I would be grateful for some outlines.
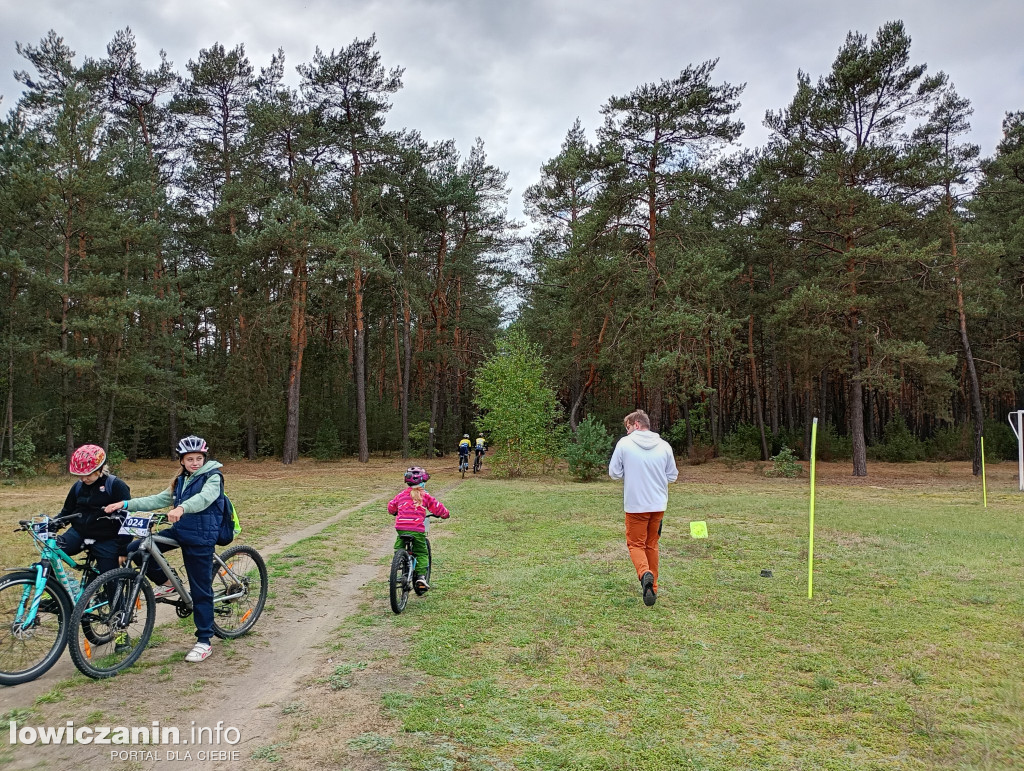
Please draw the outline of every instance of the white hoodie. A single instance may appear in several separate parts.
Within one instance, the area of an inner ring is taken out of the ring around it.
[[[628,513],[661,512],[666,510],[668,498],[668,484],[677,480],[678,472],[671,446],[656,433],[648,430],[636,430],[618,441],[609,465],[609,475],[614,479],[624,479],[624,510]]]

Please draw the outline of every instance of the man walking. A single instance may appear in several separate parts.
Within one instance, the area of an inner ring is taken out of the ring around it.
[[[628,414],[624,420],[627,433],[616,445],[609,467],[611,479],[624,479],[624,502],[627,546],[643,590],[643,600],[646,606],[655,605],[658,588],[658,545],[662,522],[668,499],[668,484],[677,480],[678,472],[671,446],[650,429],[650,419],[642,409]]]

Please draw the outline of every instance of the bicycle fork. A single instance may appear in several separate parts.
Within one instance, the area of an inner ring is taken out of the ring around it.
[[[31,591],[27,585],[23,589],[21,599],[15,619],[11,626],[11,631],[16,639],[21,639],[34,627],[37,614],[46,582],[47,576],[46,566],[42,563],[36,563],[34,566],[36,573],[35,583]],[[33,593],[29,603],[29,591]]]

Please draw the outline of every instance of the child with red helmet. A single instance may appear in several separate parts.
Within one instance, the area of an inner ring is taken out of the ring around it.
[[[430,478],[430,474],[420,467],[411,467],[405,473],[405,481],[408,487],[388,503],[388,512],[394,516],[397,535],[394,549],[403,548],[403,538],[410,538],[412,542],[412,552],[416,560],[417,571],[413,579],[418,591],[423,592],[430,588],[424,576],[418,571],[421,567],[425,573],[429,566],[430,562],[426,536],[427,526],[426,519],[430,514],[445,520],[451,515],[442,503],[425,491],[425,484]]]
[[[114,476],[105,464],[106,453],[100,446],[87,444],[76,449],[70,458],[69,473],[80,478],[71,488],[59,516],[78,515],[69,529],[57,537],[57,546],[70,556],[83,552],[88,542],[100,573],[119,567],[119,558],[124,556],[132,537],[118,535],[122,521],[106,514],[103,507],[130,498],[130,490],[126,483]]]

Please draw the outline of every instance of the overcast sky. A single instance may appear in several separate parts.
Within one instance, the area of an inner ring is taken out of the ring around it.
[[[599,122],[599,109],[611,95],[623,95],[640,84],[675,77],[688,64],[719,58],[714,82],[747,83],[739,116],[747,126],[741,143],[753,147],[765,142],[764,112],[786,106],[793,96],[799,68],[816,78],[828,69],[850,29],[872,36],[885,21],[902,18],[913,41],[912,60],[946,72],[975,109],[973,139],[987,156],[995,149],[1004,112],[1024,109],[1024,0],[720,0],[711,3],[688,0],[315,0],[292,2],[247,0],[0,0],[0,92],[4,111],[14,105],[21,91],[12,71],[25,68],[14,42],[36,43],[53,28],[79,56],[101,57],[117,29],[132,27],[144,66],[155,66],[161,47],[180,73],[201,49],[219,41],[228,48],[243,42],[255,67],[265,66],[273,52],[283,47],[293,82],[295,65],[309,60],[316,46],[329,51],[375,33],[385,66],[405,68],[403,89],[395,96],[388,127],[417,129],[429,140],[454,138],[465,154],[476,136],[483,138],[490,161],[509,172],[511,214],[520,215],[522,190],[537,180],[540,165],[557,153],[562,139],[578,116],[591,137]]]

